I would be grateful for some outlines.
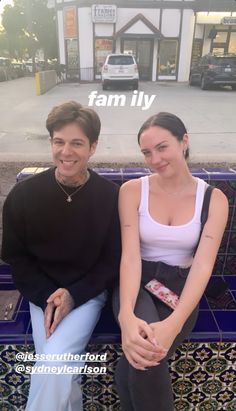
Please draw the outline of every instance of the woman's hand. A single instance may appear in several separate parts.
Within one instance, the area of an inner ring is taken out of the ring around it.
[[[166,352],[168,352],[174,341],[180,330],[178,328],[174,323],[166,318],[165,320],[153,323],[150,323],[149,325],[153,333],[158,344],[160,345],[168,351]]]
[[[144,321],[140,319],[134,315],[127,316],[123,320],[119,318],[122,334],[122,348],[127,359],[131,365],[135,368],[140,370],[144,370],[148,367],[158,365],[160,360],[166,355],[166,350],[158,344],[155,337],[155,333],[151,327]]]

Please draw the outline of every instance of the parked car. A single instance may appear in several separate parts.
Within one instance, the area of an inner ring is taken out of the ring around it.
[[[25,61],[25,63],[27,74],[33,74],[33,66],[32,59],[29,59]]]
[[[0,57],[0,81],[4,81],[11,80],[17,78],[16,72],[15,72],[12,64],[10,59],[5,57]]]
[[[23,62],[16,60],[12,60],[12,66],[14,70],[15,74],[17,78],[22,77],[26,75],[27,71],[25,64]]]
[[[227,85],[231,86],[233,90],[236,90],[236,54],[209,54],[202,57],[199,61],[197,65],[192,68],[190,72],[189,83],[191,85],[200,85],[202,90],[206,90],[210,88],[210,86],[216,85],[223,86]]]
[[[134,89],[138,89],[139,77],[138,68],[135,59],[133,55],[125,54],[109,54],[106,58],[104,65],[103,65],[101,74],[102,78],[102,87],[104,91],[110,85],[124,84],[131,85]]]

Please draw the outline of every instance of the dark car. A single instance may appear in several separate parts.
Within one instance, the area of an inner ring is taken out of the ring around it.
[[[0,57],[0,81],[5,81],[15,79],[17,76],[11,63],[11,60],[9,59],[10,58]]]
[[[26,75],[27,71],[25,64],[23,62],[15,60],[12,60],[12,66],[14,70],[15,74],[17,78],[22,77]]]
[[[189,80],[189,85],[200,85],[202,90],[206,90],[215,85],[224,86],[231,86],[233,90],[236,90],[236,54],[227,54],[221,55],[214,54],[209,54],[202,57],[199,61],[197,65],[191,68]]]

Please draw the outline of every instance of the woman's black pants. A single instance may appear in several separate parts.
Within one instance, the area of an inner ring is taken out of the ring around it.
[[[168,367],[168,360],[173,354],[177,348],[189,335],[195,324],[198,313],[198,306],[190,316],[184,325],[181,331],[176,338],[166,356],[160,363],[160,365],[154,366],[144,371],[138,370],[131,366],[123,354],[118,363],[115,374],[115,379],[122,411],[174,411],[174,404],[171,384],[171,380]],[[155,297],[151,296],[150,293],[141,287],[137,300],[135,308],[135,315],[149,323],[160,321],[164,319],[170,315],[172,311],[168,306],[161,302]],[[116,289],[113,296],[113,307],[116,320],[119,312],[119,290]]]

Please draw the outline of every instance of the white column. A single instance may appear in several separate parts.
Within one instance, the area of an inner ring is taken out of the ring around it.
[[[153,61],[152,74],[152,81],[156,81],[157,75],[157,66],[158,50],[158,39],[154,39],[153,57]]]
[[[121,51],[121,42],[120,38],[117,38],[116,41],[115,49],[115,53],[120,53]]]
[[[193,10],[184,10],[183,13],[182,26],[182,30],[180,43],[180,47],[179,66],[178,81],[188,81],[189,77],[190,68],[191,60],[192,49],[194,30],[194,26],[195,18]]]
[[[60,64],[66,64],[65,50],[64,31],[63,16],[63,12],[64,11],[60,10],[58,11],[57,12],[57,18],[58,34],[59,52],[59,58]]]
[[[86,7],[82,7],[78,9],[78,28],[79,32],[78,36],[79,42],[79,53],[80,71],[81,75],[80,79],[83,80],[92,81],[94,74],[94,64],[95,66],[93,55],[93,46],[94,42],[93,37],[93,25],[91,15],[91,8]]]

